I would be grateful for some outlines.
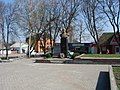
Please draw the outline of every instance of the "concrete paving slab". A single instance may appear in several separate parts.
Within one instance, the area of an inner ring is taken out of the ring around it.
[[[33,63],[33,61],[29,60],[18,60],[13,62],[7,63],[0,63],[0,90],[96,90],[97,82],[100,72],[108,72],[108,65],[94,65],[68,64],[51,64],[37,63]]]

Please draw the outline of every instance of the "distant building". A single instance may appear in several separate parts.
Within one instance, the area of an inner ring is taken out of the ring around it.
[[[5,47],[1,42],[0,44],[0,54],[4,54],[5,48]]]
[[[115,33],[103,33],[99,39],[100,43],[100,46],[102,50],[103,55],[104,54],[108,53],[111,54],[119,54],[120,52],[120,48],[117,42],[116,41],[114,34]],[[94,43],[92,48],[94,53],[98,52],[97,51],[96,45]],[[117,38],[118,39],[119,39],[118,35]]]
[[[39,52],[37,53],[42,52],[43,52],[44,46],[46,51],[50,51],[51,49],[50,39],[48,38],[47,37],[45,41],[43,40],[45,39],[38,39],[40,40],[36,41],[35,48],[35,52]],[[52,41],[52,47],[53,45],[53,39]],[[45,46],[44,44],[45,43]]]
[[[69,43],[68,46],[70,51],[72,51],[76,53],[81,53],[79,54],[87,53],[85,54],[91,53],[91,47],[92,43]]]
[[[91,49],[92,43],[80,43],[76,42],[78,43],[68,43],[68,50],[72,51],[73,52],[82,54],[85,53],[91,53]],[[60,43],[55,43],[54,49],[54,53],[55,55],[59,55],[61,51],[60,50]]]
[[[41,52],[42,52],[44,51],[44,47],[46,52],[51,50],[51,46],[52,48],[53,46],[53,40],[54,39],[50,40],[50,35],[48,34],[46,34],[45,38],[43,35],[39,37],[39,34],[38,34],[31,36],[31,45],[33,43],[34,44],[33,47],[34,51],[38,53]],[[30,37],[26,38],[26,42],[29,43],[29,38]],[[52,42],[52,46],[51,45]]]
[[[6,48],[4,44],[0,43],[0,55],[2,55],[6,54]],[[11,54],[11,51],[9,47],[8,54]]]
[[[61,48],[60,43],[55,43],[53,50],[53,52],[55,56],[59,56],[61,52]]]
[[[28,44],[26,43],[17,42],[15,43],[10,46],[12,53],[27,53],[28,48]]]
[[[5,47],[1,42],[0,45],[0,50],[5,49]]]

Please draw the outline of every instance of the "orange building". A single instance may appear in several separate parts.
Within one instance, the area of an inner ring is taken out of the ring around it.
[[[40,53],[38,52],[43,52],[44,51],[44,47],[46,52],[51,50],[51,49],[53,46],[53,40],[50,40],[50,38],[49,34],[46,34],[46,37],[42,36],[40,37],[42,38],[39,38],[39,34],[38,34],[31,36],[31,38],[30,42],[32,46],[33,44],[33,50],[34,48],[35,52]],[[27,37],[26,40],[27,43],[29,43],[29,37]],[[42,39],[45,38],[47,39]]]
[[[46,39],[46,40],[41,39],[37,41],[35,45],[35,52],[42,52],[44,50],[44,46],[46,51],[50,51],[51,49],[51,43],[53,48],[53,39],[51,42],[50,39]]]

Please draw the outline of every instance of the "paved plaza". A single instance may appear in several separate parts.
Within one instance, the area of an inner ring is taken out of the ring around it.
[[[37,63],[33,63],[33,61],[32,60],[22,59],[24,60],[19,60],[7,63],[0,63],[0,90],[95,90],[97,85],[97,82],[100,72],[108,71],[109,66],[107,65],[93,65],[75,64],[53,64]]]

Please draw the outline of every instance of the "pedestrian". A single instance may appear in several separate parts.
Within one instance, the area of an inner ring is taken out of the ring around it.
[[[107,54],[109,54],[110,53],[108,48],[107,50]]]

